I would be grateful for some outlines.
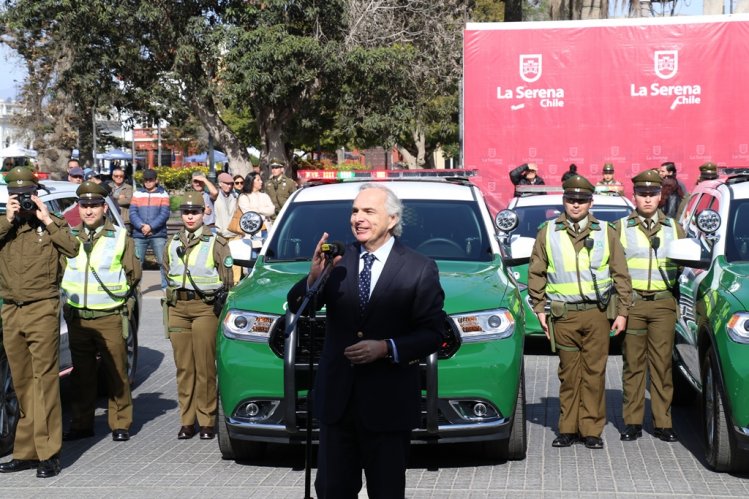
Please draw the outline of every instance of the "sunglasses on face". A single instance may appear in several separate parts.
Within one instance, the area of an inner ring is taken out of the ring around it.
[[[245,183],[242,181],[234,181],[234,185],[242,185]]]
[[[115,178],[124,178],[124,175],[120,174],[113,174],[112,177]]]

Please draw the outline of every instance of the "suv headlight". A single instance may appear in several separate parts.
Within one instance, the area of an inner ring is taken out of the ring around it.
[[[223,335],[229,338],[245,341],[266,343],[274,327],[280,316],[267,314],[262,314],[234,309],[230,309],[226,314],[222,326]]]
[[[734,313],[726,324],[726,329],[729,336],[733,341],[740,343],[749,343],[749,313],[745,312],[741,312],[737,313]]]
[[[494,340],[508,338],[513,334],[514,330],[515,321],[508,309],[498,309],[494,310],[465,314],[455,315],[451,315],[451,318],[459,331],[460,331],[463,342],[474,342]]]

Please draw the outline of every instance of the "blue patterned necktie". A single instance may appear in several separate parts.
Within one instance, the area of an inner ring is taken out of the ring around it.
[[[367,304],[369,299],[371,280],[371,270],[374,259],[375,261],[375,256],[370,253],[366,253],[363,255],[364,263],[363,268],[359,275],[359,288],[360,310],[363,312]]]

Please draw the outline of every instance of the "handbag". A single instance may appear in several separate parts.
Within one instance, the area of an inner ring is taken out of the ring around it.
[[[228,226],[228,230],[239,235],[244,233],[240,226],[240,220],[243,213],[241,209],[237,206],[234,212],[231,220]]]

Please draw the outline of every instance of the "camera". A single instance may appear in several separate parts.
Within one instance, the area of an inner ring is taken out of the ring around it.
[[[31,193],[22,193],[18,195],[18,199],[20,206],[21,211],[29,212],[34,211],[38,208],[31,198]]]

